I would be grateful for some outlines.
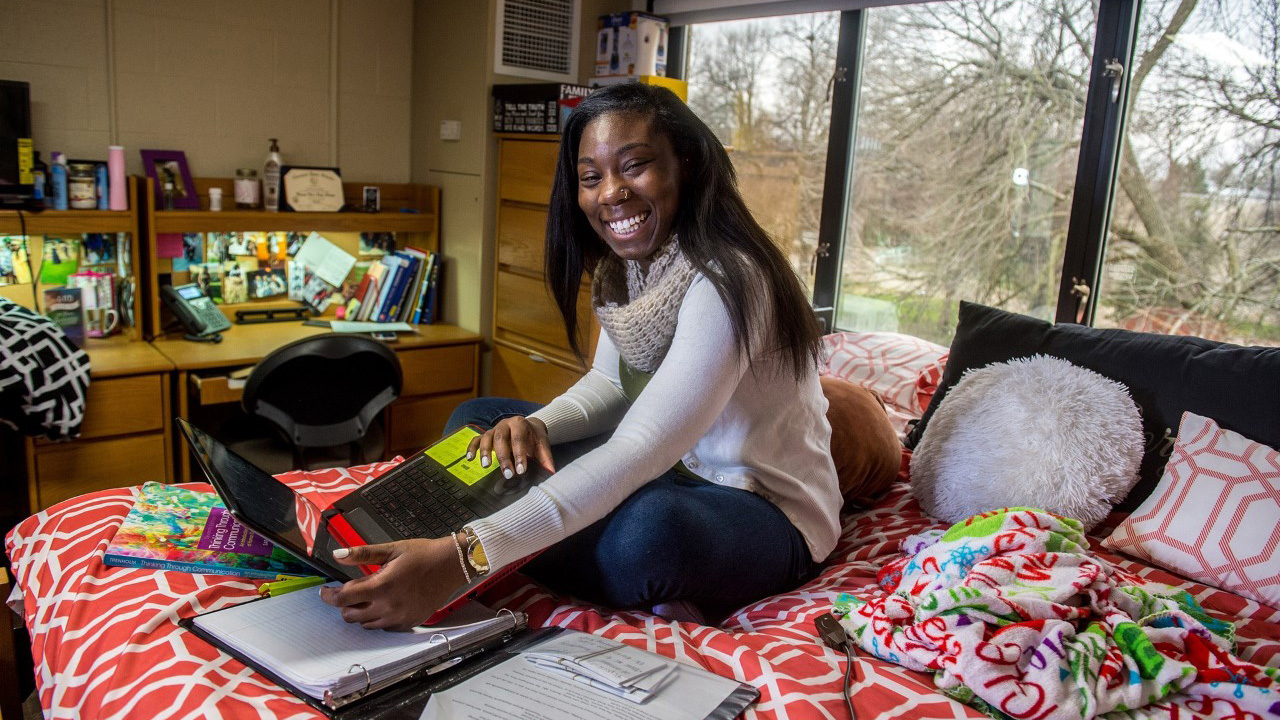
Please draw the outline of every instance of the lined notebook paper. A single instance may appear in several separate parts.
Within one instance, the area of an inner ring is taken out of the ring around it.
[[[513,629],[517,620],[510,613],[497,614],[477,603],[468,603],[436,626],[404,632],[369,630],[343,621],[337,609],[323,603],[316,587],[250,602],[195,617],[191,623],[216,641],[271,672],[313,698],[344,697],[450,657]]]

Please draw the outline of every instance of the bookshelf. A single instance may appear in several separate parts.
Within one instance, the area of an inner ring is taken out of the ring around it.
[[[166,235],[219,232],[318,232],[350,254],[359,257],[359,235],[363,232],[395,232],[398,246],[410,245],[429,251],[439,250],[440,192],[438,187],[418,184],[344,183],[344,198],[349,208],[362,205],[363,188],[372,185],[380,188],[382,211],[302,212],[233,209],[233,180],[229,178],[198,178],[194,180],[202,206],[201,210],[164,210],[155,208],[153,182],[148,179],[145,184],[146,201],[142,218],[146,236],[145,258],[149,281],[146,288],[144,333],[149,339],[163,336],[166,323],[158,289],[165,279],[175,285],[189,281],[189,272],[173,270],[173,258],[159,256],[159,237]],[[297,303],[278,297],[220,305],[221,310],[233,321],[237,310],[296,307]],[[209,211],[207,207],[208,190],[213,187],[222,188],[225,210]]]

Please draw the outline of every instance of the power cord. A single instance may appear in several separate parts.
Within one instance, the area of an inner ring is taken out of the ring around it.
[[[851,699],[851,682],[854,665],[855,653],[853,643],[844,629],[832,613],[828,612],[818,616],[815,620],[815,625],[819,635],[825,645],[836,650],[844,650],[847,660],[844,678],[844,697],[849,714],[851,720],[856,720],[856,716]]]

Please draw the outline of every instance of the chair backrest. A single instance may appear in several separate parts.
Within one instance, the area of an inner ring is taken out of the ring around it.
[[[380,342],[364,336],[334,333],[308,337],[278,348],[259,363],[247,378],[242,397],[242,406],[249,413],[274,422],[296,447],[331,447],[360,440],[385,407],[398,398],[403,386],[402,370],[396,353]]]

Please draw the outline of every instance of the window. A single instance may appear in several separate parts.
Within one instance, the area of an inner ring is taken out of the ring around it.
[[[838,329],[897,330],[945,344],[952,338],[958,300],[971,300],[1049,319],[1198,335],[1248,344],[1280,345],[1280,14],[1274,0],[1146,0],[1138,16],[1137,0],[952,0],[899,4],[890,0],[799,0],[760,7],[841,10],[745,20],[752,7],[706,0],[674,24],[686,25],[690,103],[731,146],[748,202],[813,291],[816,309]],[[840,94],[846,75],[853,91]]]
[[[1280,14],[1274,1],[1226,0],[1212,3],[1201,0],[1187,16],[1176,15],[1173,3],[1144,3],[1134,73],[1129,85],[1130,105],[1095,325],[1199,336],[1245,344],[1280,345],[1280,176],[1280,98],[1276,87]]]
[[[1054,316],[1080,142],[1095,20],[1086,1],[1070,15],[1062,15],[1063,4],[1032,0],[981,0],[878,8],[869,12],[855,150],[853,195],[845,238],[841,288],[835,309],[836,327],[904,332],[944,344],[950,343],[960,298],[1050,319]]]
[[[839,13],[832,12],[701,24],[690,32],[688,73],[690,105],[717,134],[729,150],[739,177],[739,185],[752,214],[783,250],[803,282],[812,289],[831,111],[829,85],[835,66],[835,51],[839,28]]]

